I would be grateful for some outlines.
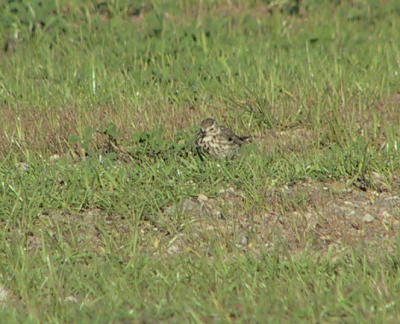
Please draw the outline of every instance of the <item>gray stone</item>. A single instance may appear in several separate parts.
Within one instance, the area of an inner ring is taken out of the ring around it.
[[[368,213],[366,213],[362,219],[364,221],[362,222],[369,223],[375,220],[375,217],[372,215]]]

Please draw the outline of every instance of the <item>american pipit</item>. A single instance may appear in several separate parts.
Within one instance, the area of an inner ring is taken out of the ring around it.
[[[236,156],[242,144],[249,143],[252,141],[251,136],[237,136],[229,129],[223,126],[219,126],[215,120],[211,118],[207,118],[202,121],[200,125],[200,131],[196,139],[196,146],[200,154],[207,154],[215,158],[227,158]]]

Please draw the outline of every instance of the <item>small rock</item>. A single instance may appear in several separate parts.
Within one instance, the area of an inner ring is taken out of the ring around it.
[[[60,157],[60,155],[56,154],[53,155],[49,157],[50,162],[53,162],[59,159]]]
[[[174,245],[172,245],[168,248],[167,252],[170,254],[173,254],[179,251],[179,250],[178,246]]]
[[[17,165],[18,169],[23,172],[26,172],[28,170],[29,166],[29,164],[24,162],[19,162]]]
[[[220,219],[225,219],[225,218],[222,212],[221,212],[217,210],[213,212],[213,216]]]
[[[236,247],[240,249],[243,249],[248,247],[249,241],[248,237],[244,236],[241,236],[238,242],[237,244],[236,242]]]
[[[65,299],[66,303],[67,302],[77,303],[78,302],[76,298],[77,297],[75,297],[71,295],[72,296],[67,296]]]
[[[233,187],[230,187],[226,189],[220,189],[218,192],[218,194],[231,193],[235,193],[235,191]]]
[[[246,236],[242,236],[240,240],[240,243],[239,244],[243,246],[246,246],[248,243],[248,238]]]
[[[375,217],[368,213],[367,214],[366,213],[362,219],[364,221],[362,222],[369,223],[375,220]]]
[[[200,202],[204,202],[208,200],[208,197],[203,194],[200,193],[197,198],[198,201]]]

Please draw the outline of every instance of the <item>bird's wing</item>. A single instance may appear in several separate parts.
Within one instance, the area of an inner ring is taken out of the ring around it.
[[[221,134],[225,137],[227,141],[232,142],[236,144],[241,144],[248,143],[250,139],[251,142],[251,136],[246,136],[240,137],[234,134],[230,129],[225,127],[221,127]]]

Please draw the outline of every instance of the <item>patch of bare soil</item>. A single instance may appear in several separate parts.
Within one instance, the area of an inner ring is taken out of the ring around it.
[[[186,199],[166,209],[165,214],[179,213],[184,220],[181,231],[167,237],[166,248],[169,254],[184,252],[206,253],[218,248],[228,252],[236,248],[257,253],[261,251],[279,251],[285,254],[302,253],[305,249],[320,252],[334,251],[339,252],[351,247],[365,247],[373,253],[381,250],[394,251],[397,232],[400,226],[400,197],[386,192],[366,192],[338,183],[315,183],[306,182],[265,194],[265,212],[253,211],[250,202],[246,202],[242,193],[232,188],[222,192],[215,198],[208,198],[201,194],[198,198]]]
[[[285,131],[275,132],[270,132],[261,136],[256,139],[257,144],[268,153],[281,152],[286,152],[290,151],[295,152],[302,152],[308,148],[311,148],[315,140],[312,131],[302,128],[298,128]]]
[[[108,214],[104,211],[95,209],[74,214],[58,213],[41,214],[33,231],[25,235],[25,248],[33,253],[42,249],[45,243],[47,250],[51,245],[66,246],[81,250],[82,254],[101,255],[105,253],[113,253],[122,260],[131,258],[131,250],[123,247],[132,246],[133,238],[137,238],[135,249],[155,257],[168,257],[178,254],[211,255],[222,253],[228,257],[233,253],[250,253],[254,254],[275,252],[284,255],[299,255],[305,252],[338,255],[353,247],[365,250],[368,255],[372,256],[383,251],[391,253],[395,251],[398,232],[400,228],[400,196],[390,192],[362,191],[352,186],[347,186],[340,182],[324,183],[305,182],[266,191],[253,202],[240,190],[232,187],[222,190],[214,197],[208,197],[202,194],[192,198],[187,198],[165,207],[157,217],[143,219],[136,223],[134,213],[127,215]]]
[[[60,247],[68,246],[75,249],[79,249],[83,255],[87,253],[92,254],[103,254],[111,246],[107,246],[111,241],[116,244],[124,245],[127,240],[127,235],[131,236],[130,223],[128,217],[117,215],[108,215],[105,211],[98,209],[90,209],[79,213],[53,212],[43,213],[37,220],[34,229],[26,234],[25,248],[32,253],[42,250],[44,247],[48,249],[52,246],[56,245]]]
[[[274,221],[276,234],[266,238],[270,240],[277,235],[285,239],[286,244],[289,249],[303,249],[310,244],[312,249],[323,250],[329,247],[339,250],[352,246],[363,246],[369,248],[371,252],[380,250],[393,251],[400,222],[400,197],[388,192],[367,192],[359,190],[353,187],[347,188],[343,184],[337,183],[324,184],[320,183],[303,183],[287,189],[285,196],[289,200],[300,191],[306,195],[302,210],[293,210],[281,215],[270,215],[270,219]]]

